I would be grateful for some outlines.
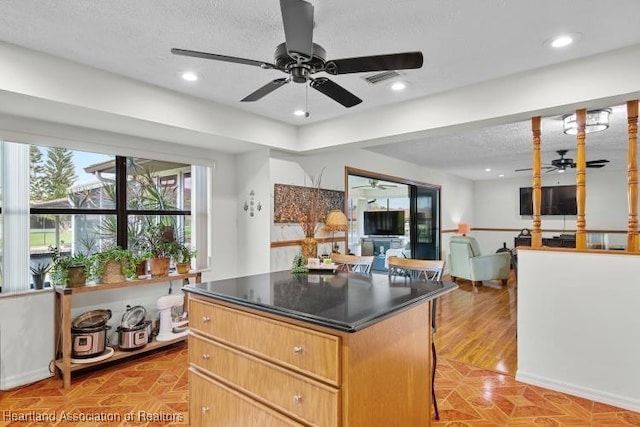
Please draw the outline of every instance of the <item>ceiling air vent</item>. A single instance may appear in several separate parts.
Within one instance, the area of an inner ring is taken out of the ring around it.
[[[383,72],[364,77],[363,78],[370,84],[377,84],[390,79],[400,76],[400,75],[401,74],[396,71],[390,70],[392,71],[383,71]]]

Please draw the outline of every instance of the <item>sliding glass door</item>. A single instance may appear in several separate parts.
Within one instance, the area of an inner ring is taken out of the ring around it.
[[[419,185],[410,185],[411,217],[411,221],[410,225],[411,231],[411,248],[412,258],[433,260],[434,259],[440,259],[440,239],[439,196],[439,188],[430,187]]]

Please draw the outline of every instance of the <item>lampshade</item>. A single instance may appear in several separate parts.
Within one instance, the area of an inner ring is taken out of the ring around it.
[[[585,129],[585,133],[596,132],[604,130],[609,127],[609,116],[611,112],[611,109],[599,109],[586,112]],[[564,134],[577,135],[578,130],[576,114],[572,114],[563,117]]]
[[[460,223],[458,226],[457,233],[459,234],[463,234],[463,235],[470,232],[470,227],[468,224]]]
[[[348,221],[346,216],[341,210],[335,209],[330,211],[327,215],[325,222],[325,228],[329,231],[346,231],[348,227]]]

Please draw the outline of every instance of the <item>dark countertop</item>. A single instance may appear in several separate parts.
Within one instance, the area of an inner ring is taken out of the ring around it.
[[[257,275],[187,285],[183,287],[184,291],[217,299],[242,306],[283,316],[342,331],[353,332],[360,330],[412,305],[436,298],[457,288],[454,282],[430,282],[399,277],[389,279],[386,274],[361,275],[356,273],[312,274],[293,275],[288,270]]]

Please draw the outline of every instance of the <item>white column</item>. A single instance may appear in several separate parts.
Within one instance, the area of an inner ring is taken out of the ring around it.
[[[2,221],[3,239],[2,256],[3,293],[28,290],[30,286],[29,269],[30,254],[29,249],[29,163],[29,145],[4,142],[0,142],[1,150],[1,176],[3,192],[2,196]]]
[[[208,242],[209,230],[208,224],[210,207],[206,204],[211,198],[209,182],[212,177],[209,167],[199,166],[192,166],[191,181],[192,189],[191,198],[191,206],[186,208],[191,209],[191,228],[192,244],[198,252],[196,259],[196,268],[200,270],[208,268],[211,264]]]

